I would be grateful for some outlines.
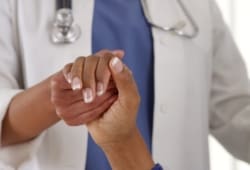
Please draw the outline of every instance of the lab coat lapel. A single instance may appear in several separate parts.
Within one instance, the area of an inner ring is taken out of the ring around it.
[[[187,87],[186,74],[187,65],[186,58],[187,56],[184,54],[183,39],[169,33],[153,28],[155,60],[155,99],[153,137],[153,156],[155,160],[160,162],[164,167],[166,169],[181,169],[185,164],[183,160],[186,144],[183,144],[189,133],[189,129],[182,124],[182,122],[188,121],[186,113],[185,115],[186,103],[186,85]],[[149,0],[151,8],[151,13],[153,21],[163,26],[172,26],[184,19],[177,3],[175,0],[157,0],[159,1]]]
[[[165,169],[197,169],[197,167],[201,169],[206,169],[210,166],[202,167],[208,163],[203,161],[209,159],[205,156],[207,151],[207,129],[204,129],[207,125],[208,120],[207,115],[206,101],[202,100],[207,91],[207,87],[206,83],[208,79],[205,75],[208,68],[209,58],[206,53],[209,49],[209,34],[208,28],[204,28],[204,19],[210,17],[199,17],[200,14],[208,14],[200,9],[195,14],[195,20],[203,31],[196,39],[185,39],[154,28],[152,29],[154,42],[155,68],[155,98],[153,130],[153,156],[156,161],[161,163]],[[188,21],[179,6],[176,0],[148,0],[150,7],[150,11],[153,21],[158,24],[164,26],[172,26],[180,20]],[[187,5],[189,11],[195,10],[199,4],[189,6]],[[188,24],[185,30],[189,31],[190,27]],[[198,1],[190,1],[190,4]],[[202,7],[207,4],[200,4]],[[193,162],[197,162],[195,166]],[[197,147],[194,150],[193,146]],[[192,100],[190,97],[193,95]],[[190,93],[197,92],[194,94]]]
[[[178,131],[182,129],[180,124],[182,115],[177,113],[183,113],[183,107],[178,107],[176,103],[183,103],[183,96],[184,92],[182,86],[185,86],[185,63],[182,39],[160,30],[153,28],[154,45],[155,63],[155,98],[153,130],[153,155],[154,159],[162,164],[167,170],[170,162],[170,168],[175,168],[171,165],[177,164],[178,159],[176,159],[179,153],[175,146],[179,146],[174,142],[183,140]],[[158,23],[164,26],[174,26],[180,19],[180,15],[177,6],[176,1],[172,0],[160,0],[161,2],[150,0],[149,1],[151,9],[152,20],[156,23]]]

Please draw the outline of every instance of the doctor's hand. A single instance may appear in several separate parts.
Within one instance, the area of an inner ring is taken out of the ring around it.
[[[116,100],[104,114],[98,119],[91,122],[87,125],[90,132],[96,143],[100,146],[105,145],[111,143],[115,143],[120,142],[129,137],[133,131],[137,128],[136,125],[136,116],[140,101],[140,98],[135,81],[134,80],[131,72],[128,67],[126,67],[118,57],[112,56],[107,63],[107,67],[109,67],[111,71],[113,80],[116,88],[118,92],[118,95]]]
[[[136,122],[137,113],[140,102],[140,97],[138,91],[137,86],[133,77],[132,73],[127,66],[125,66],[119,58],[113,56],[107,64],[111,71],[111,75],[115,84],[118,94],[116,101],[111,105],[107,111],[102,114],[99,118],[87,124],[88,130],[94,140],[103,150],[111,165],[112,169],[120,170],[127,169],[133,170],[142,169],[152,169],[154,164],[150,154],[142,137],[137,127]]]

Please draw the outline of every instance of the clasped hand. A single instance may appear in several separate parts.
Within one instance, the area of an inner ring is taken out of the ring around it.
[[[69,125],[73,126],[85,124],[94,140],[99,145],[104,145],[110,143],[118,142],[130,136],[136,128],[136,117],[140,99],[136,84],[134,80],[131,72],[126,65],[123,64],[121,60],[124,54],[122,51],[115,51],[111,52],[106,50],[101,51],[88,57],[80,57],[76,59],[74,63],[67,64],[62,71],[57,73],[51,80],[51,100],[55,107],[57,115]]]

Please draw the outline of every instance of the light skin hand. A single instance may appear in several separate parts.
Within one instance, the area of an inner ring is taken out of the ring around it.
[[[10,103],[7,111],[3,120],[2,131],[1,145],[5,146],[22,143],[30,140],[36,137],[40,134],[45,130],[59,121],[63,118],[71,125],[76,125],[80,124],[85,123],[95,118],[101,112],[107,108],[112,102],[112,97],[115,92],[112,88],[112,83],[110,86],[106,85],[106,89],[107,93],[98,98],[90,104],[84,104],[83,102],[79,102],[82,98],[82,91],[77,91],[73,92],[66,89],[71,87],[66,81],[62,79],[63,75],[62,70],[41,82],[28,89],[27,89],[20,93],[15,96]],[[72,111],[77,115],[69,115],[68,111]],[[121,51],[116,51],[113,53],[117,53],[124,56]],[[56,108],[54,104],[57,106],[59,114],[56,114]],[[73,119],[74,116],[78,116],[78,119]],[[66,106],[72,106],[70,107],[66,109]],[[51,98],[54,103],[51,102]],[[75,103],[74,105],[69,105]]]
[[[2,135],[1,142],[2,146],[4,146],[21,143],[25,142],[37,136],[44,130],[56,123],[60,120],[55,113],[54,107],[50,101],[50,84],[51,76],[49,78],[26,90],[18,94],[14,97],[10,103],[6,114],[3,120],[2,129]]]
[[[63,84],[71,88],[64,78],[62,71],[56,74],[38,84],[33,87],[26,90],[16,95],[12,100],[3,121],[2,130],[1,146],[5,146],[22,143],[30,140],[34,138],[51,126],[55,124],[63,118],[68,125],[77,125],[86,123],[91,120],[96,118],[100,113],[107,109],[114,99],[112,97],[116,92],[115,88],[110,87],[105,94],[98,98],[90,104],[83,103],[82,94],[80,91],[76,91],[68,90],[64,89]],[[56,108],[58,109],[58,114],[56,114]],[[54,105],[51,101],[51,99],[54,103]]]
[[[117,95],[117,91],[111,84],[110,86],[106,92],[106,93],[99,97],[95,98],[94,102],[90,103],[84,103],[83,98],[81,90],[77,90],[73,91],[70,84],[66,81],[64,75],[60,72],[52,78],[51,85],[51,102],[54,104],[56,112],[59,117],[65,121],[65,123],[71,126],[75,126],[85,124],[97,118],[102,113],[110,107],[110,106],[114,101]]]

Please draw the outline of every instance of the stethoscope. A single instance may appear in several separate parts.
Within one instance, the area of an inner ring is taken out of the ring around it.
[[[79,24],[75,23],[72,11],[72,0],[56,0],[56,15],[54,21],[51,35],[51,39],[53,43],[58,44],[63,44],[72,43],[76,41],[80,38],[81,34],[81,30]],[[150,17],[148,5],[147,6],[146,0],[141,0],[141,1],[145,16],[148,22],[151,26],[152,27],[171,33],[176,36],[188,39],[192,39],[196,37],[197,36],[199,32],[199,28],[197,24],[194,19],[181,0],[176,0],[191,26],[192,27],[192,31],[188,33],[184,31],[185,26],[186,28],[187,23],[184,21],[180,21],[175,24],[172,26],[163,26],[156,23],[152,21],[152,18]]]
[[[56,0],[56,15],[54,21],[52,30],[51,35],[51,39],[53,43],[58,44],[63,44],[72,43],[76,41],[80,38],[81,34],[81,30],[79,25],[76,23],[75,23],[72,11],[72,0]]]

